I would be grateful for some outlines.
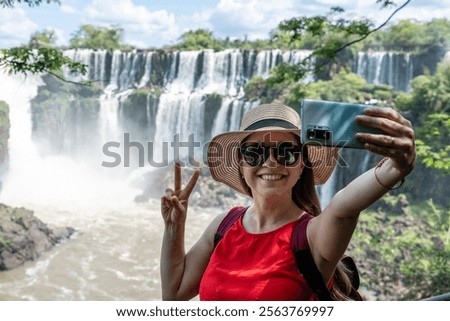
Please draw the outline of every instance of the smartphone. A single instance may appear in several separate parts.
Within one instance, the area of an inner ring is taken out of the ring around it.
[[[362,114],[366,108],[372,107],[383,108],[389,107],[381,107],[351,103],[346,103],[318,100],[305,99],[301,101],[300,111],[301,123],[301,143],[325,146],[362,149],[363,145],[354,137],[357,132],[361,132],[379,134],[387,134],[379,129],[361,125],[356,122],[356,116]]]

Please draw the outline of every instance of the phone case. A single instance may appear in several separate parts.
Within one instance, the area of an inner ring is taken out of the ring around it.
[[[302,144],[308,144],[337,147],[362,149],[363,145],[354,137],[357,132],[362,132],[380,134],[386,134],[382,130],[358,124],[355,118],[358,114],[363,114],[364,109],[375,106],[350,103],[346,103],[316,100],[304,99],[301,103],[300,111],[302,131],[301,132],[301,140]],[[387,108],[385,107],[376,107],[379,108]]]

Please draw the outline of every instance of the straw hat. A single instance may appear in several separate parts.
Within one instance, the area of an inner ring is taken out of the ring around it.
[[[290,132],[300,137],[300,129],[301,125],[300,118],[297,112],[290,107],[279,104],[264,104],[253,108],[244,114],[239,131],[226,132],[213,137],[208,147],[208,164],[212,177],[217,181],[224,183],[242,194],[249,195],[246,184],[241,177],[239,169],[239,149],[242,142],[246,137],[255,132],[266,131],[271,131]],[[315,184],[324,184],[328,179],[335,168],[337,157],[337,149],[333,148],[308,145],[308,158],[312,165]]]

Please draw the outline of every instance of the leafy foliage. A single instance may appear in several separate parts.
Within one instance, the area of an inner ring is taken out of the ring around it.
[[[413,20],[403,20],[387,28],[386,32],[380,32],[370,36],[364,44],[364,48],[371,48],[375,47],[384,48],[388,48],[391,50],[396,50],[412,52],[426,50],[430,47],[438,45],[439,46],[446,47],[450,46],[450,39],[448,35],[450,34],[450,21],[446,19],[433,19],[433,20],[425,23],[421,23]]]
[[[9,109],[9,105],[4,101],[0,101],[0,164],[4,162],[7,156],[7,145],[9,137],[10,128]]]
[[[53,30],[45,30],[41,32],[36,32],[32,35],[28,45],[31,48],[50,47],[54,47],[55,45],[56,38],[55,31]]]
[[[445,175],[450,175],[450,117],[449,113],[441,113],[437,114],[430,114],[421,127],[416,130],[420,139],[416,139],[417,151],[417,155],[426,167],[438,169]]]
[[[450,115],[450,65],[446,64],[439,64],[437,71],[434,75],[422,75],[415,78],[411,83],[412,92],[400,94],[394,104],[402,111],[408,113],[416,128],[416,135],[417,155],[419,160],[427,167],[439,170],[442,174],[446,175],[450,174]]]
[[[60,4],[60,1],[58,0],[1,0],[0,2],[0,6],[5,7],[13,7],[17,4],[24,3],[31,7],[40,5],[43,2],[45,2],[49,4],[52,3]]]
[[[365,104],[363,103],[370,101],[382,100],[384,105],[388,104],[388,101],[393,99],[393,91],[390,86],[382,85],[374,85],[368,84],[364,79],[357,75],[342,69],[333,79],[326,81],[322,80],[309,84],[306,88],[306,97],[314,99],[319,99],[335,101],[352,102]]]
[[[30,73],[36,74],[43,73],[49,73],[59,78],[63,78],[60,73],[62,65],[67,67],[72,74],[77,72],[86,73],[86,65],[79,62],[76,62],[65,56],[58,49],[45,47],[34,49],[22,46],[9,49],[0,50],[0,67],[6,67],[6,68],[10,74],[21,73],[25,74]]]
[[[23,46],[7,49],[0,49],[0,68],[5,68],[6,71],[11,74],[21,73],[25,74],[30,73],[34,74],[45,73],[49,73],[60,79],[65,80],[62,74],[62,68],[65,67],[72,73],[85,73],[87,66],[81,63],[73,61],[69,58],[64,56],[61,51],[53,47],[55,39],[54,31],[46,31],[33,34],[31,38],[28,46]],[[2,0],[0,4],[3,7],[12,7],[17,4],[26,3],[31,7],[40,5],[43,2],[60,4],[59,0]]]
[[[343,69],[330,80],[320,80],[310,83],[303,83],[292,80],[281,83],[271,82],[271,78],[265,80],[261,77],[255,77],[250,80],[244,88],[245,93],[247,100],[254,100],[259,99],[263,102],[271,102],[275,100],[290,106],[296,106],[301,99],[306,97],[312,99],[317,99],[348,102],[363,103],[370,101],[374,104],[379,101],[385,106],[392,105],[395,96],[392,87],[387,85],[377,85],[369,84],[358,75]]]
[[[220,42],[220,41],[214,38],[212,32],[208,30],[204,29],[199,29],[195,30],[191,30],[184,33],[180,38],[181,42],[173,48],[187,51],[191,50],[212,49],[217,50],[221,50],[225,48]]]
[[[98,98],[100,94],[100,90],[94,86],[81,86],[63,81],[50,75],[44,75],[42,79],[45,85],[38,87],[38,95],[31,100],[32,119],[33,129],[33,137],[42,141],[38,148],[60,152],[64,150],[64,146],[71,148],[71,152],[77,152],[81,147],[78,145],[71,145],[77,137],[88,144],[93,141],[95,136],[92,130],[96,126],[100,104]]]
[[[277,82],[282,81],[284,74],[298,80],[310,72],[317,73],[321,71],[324,66],[336,61],[340,52],[349,47],[364,40],[370,35],[378,31],[388,23],[393,16],[411,1],[408,0],[395,10],[388,19],[376,28],[373,27],[373,23],[367,19],[356,20],[346,19],[342,17],[344,10],[339,7],[333,7],[330,14],[324,16],[304,17],[293,18],[280,23],[278,27],[280,33],[289,36],[292,42],[301,43],[306,36],[314,39],[312,54],[296,65],[290,66],[285,66],[274,68],[273,74],[274,80],[271,82]],[[393,5],[394,1],[378,1],[376,3],[382,3],[382,7],[387,7]],[[291,68],[291,72],[286,71]],[[275,39],[278,35],[276,32]],[[314,64],[310,63],[315,60]],[[313,69],[307,68],[312,66]]]
[[[405,195],[387,195],[378,203],[380,207],[375,210],[368,210],[362,213],[359,224],[352,240],[350,253],[354,256],[360,269],[361,275],[362,287],[369,289],[381,300],[415,300],[447,293],[450,285],[450,238],[450,211],[446,210],[435,205],[431,200],[411,206]]]
[[[83,25],[75,32],[73,36],[70,40],[70,44],[72,48],[79,48],[102,49],[108,49],[112,50],[117,49],[122,49],[126,47],[122,43],[124,31],[121,27],[117,26],[105,27],[89,25]]]

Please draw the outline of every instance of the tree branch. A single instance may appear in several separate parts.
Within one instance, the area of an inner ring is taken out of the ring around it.
[[[405,7],[411,0],[408,0],[404,3],[391,14],[386,21],[384,21],[381,25],[376,28],[371,30],[363,36],[348,43],[342,46],[335,51],[335,55],[336,54],[348,47],[365,39],[371,34],[383,28],[397,13],[399,11]]]

